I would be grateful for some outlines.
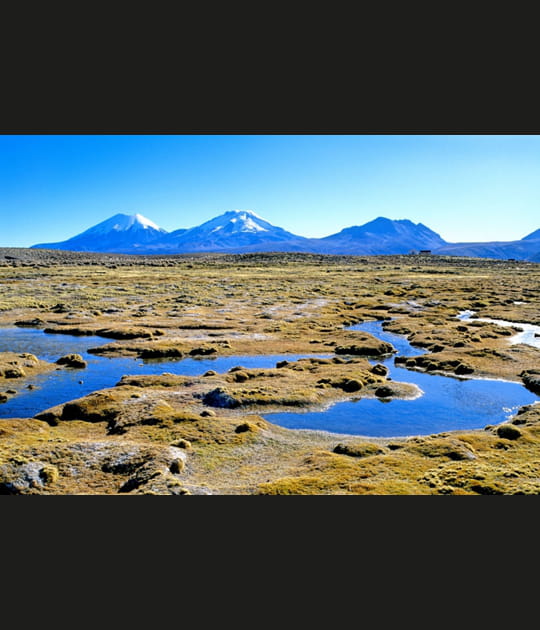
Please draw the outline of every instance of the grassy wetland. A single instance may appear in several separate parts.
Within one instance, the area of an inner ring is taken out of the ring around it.
[[[393,356],[392,346],[367,333],[347,328],[369,319],[383,321],[384,329],[404,336],[425,353],[415,357],[397,357],[396,363],[408,369],[460,377],[502,379],[518,383],[540,395],[540,348],[511,341],[516,330],[490,322],[458,320],[458,313],[471,309],[480,317],[540,325],[540,264],[438,256],[328,256],[301,254],[123,256],[22,249],[0,249],[0,328],[39,328],[49,335],[100,336],[105,343],[87,348],[92,355],[112,358],[178,359],[192,358],[259,355],[306,355],[265,368],[233,367],[224,372],[209,370],[200,375],[127,373],[112,386],[48,408],[36,408],[32,416],[0,419],[0,494],[538,494],[540,490],[540,405],[524,405],[510,421],[469,431],[453,431],[402,438],[374,438],[280,427],[262,417],[269,412],[323,409],[339,401],[374,398],[414,400],[420,393],[415,385],[388,380],[387,370],[375,360]],[[30,346],[24,352],[0,351],[0,404],[35,384],[36,375],[75,368],[84,380],[85,364],[73,355],[62,363],[42,361]]]

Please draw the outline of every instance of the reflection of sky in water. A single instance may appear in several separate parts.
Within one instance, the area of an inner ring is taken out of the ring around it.
[[[534,402],[540,399],[520,384],[494,380],[464,379],[417,372],[393,365],[393,358],[371,362],[383,362],[390,370],[389,376],[396,381],[416,384],[424,393],[421,397],[411,401],[393,400],[387,405],[376,399],[363,399],[356,402],[340,402],[323,412],[265,414],[267,420],[286,427],[312,429],[369,436],[392,437],[436,433],[450,430],[483,428],[488,424],[497,424],[506,420],[515,413],[520,406]],[[361,330],[393,344],[399,355],[412,356],[424,354],[426,350],[415,348],[403,337],[383,330],[381,322],[366,322],[350,327],[350,330]]]
[[[458,314],[457,318],[463,321],[477,321],[491,323],[504,327],[514,327],[522,330],[514,333],[508,342],[513,345],[523,343],[540,349],[540,326],[526,323],[518,323],[500,319],[482,318],[475,317],[476,312],[467,310]]]
[[[21,391],[0,406],[0,418],[15,417],[30,417],[50,407],[86,395],[91,392],[116,385],[124,375],[153,374],[167,373],[190,375],[200,375],[210,369],[220,372],[226,372],[232,367],[240,365],[247,368],[272,368],[279,361],[285,359],[291,361],[308,355],[274,355],[232,356],[198,359],[152,360],[144,361],[138,358],[114,358],[100,357],[86,352],[88,348],[103,345],[111,341],[100,337],[90,337],[55,334],[45,334],[42,330],[19,328],[0,328],[0,351],[29,352],[44,360],[55,361],[61,356],[70,353],[79,353],[88,363],[88,367],[82,370],[62,369],[37,376],[31,381],[37,388],[33,390],[21,389],[15,378],[5,389],[13,388]],[[330,356],[322,354],[310,356]]]
[[[496,424],[505,420],[521,406],[539,400],[536,396],[517,383],[446,377],[407,370],[393,365],[393,357],[374,360],[388,366],[392,380],[417,384],[424,394],[412,401],[394,400],[385,403],[377,399],[364,399],[354,402],[337,403],[324,412],[312,412],[264,414],[269,421],[291,428],[302,428],[371,436],[398,436],[435,433],[447,430],[481,428],[488,424]],[[63,369],[39,376],[32,381],[37,387],[33,390],[23,389],[6,403],[0,405],[0,417],[30,417],[50,407],[85,395],[96,390],[114,386],[124,375],[169,373],[191,375],[199,375],[210,369],[222,373],[239,364],[247,368],[270,368],[283,359],[292,361],[307,355],[242,356],[195,359],[143,361],[131,358],[106,358],[88,354],[85,350],[111,341],[98,337],[84,337],[45,334],[39,329],[0,329],[0,351],[31,352],[41,358],[52,361],[67,353],[79,353],[89,362],[88,368],[84,370]],[[401,355],[410,356],[424,354],[425,350],[413,348],[404,337],[382,330],[380,322],[365,322],[350,329],[365,331],[393,344]],[[4,389],[20,387],[15,380]]]

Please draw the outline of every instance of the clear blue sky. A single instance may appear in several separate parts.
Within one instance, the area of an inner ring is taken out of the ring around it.
[[[129,136],[117,135],[85,136],[0,136],[0,246],[26,247],[39,242],[63,241],[118,213],[140,213],[167,230],[192,227],[231,209],[251,209],[275,225],[302,236],[319,237],[335,233],[345,227],[362,224],[378,216],[422,222],[450,242],[465,241],[514,240],[540,228],[540,136],[348,135],[273,136],[269,135]]]

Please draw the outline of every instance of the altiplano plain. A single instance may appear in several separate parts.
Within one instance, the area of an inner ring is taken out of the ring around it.
[[[510,341],[517,330],[489,322],[457,319],[467,309],[484,318],[540,325],[540,263],[429,255],[349,256],[286,253],[129,256],[18,248],[0,249],[0,331],[15,327],[39,328],[49,335],[103,336],[104,344],[86,349],[97,356],[179,360],[179,374],[127,374],[111,387],[47,408],[36,408],[31,417],[0,419],[0,494],[125,494],[538,494],[540,490],[540,404],[525,405],[506,422],[468,431],[447,431],[431,435],[385,438],[283,428],[262,417],[270,412],[322,409],[339,401],[357,399],[360,416],[362,399],[411,400],[421,395],[416,386],[389,380],[386,368],[375,361],[393,355],[392,345],[348,326],[371,320],[384,321],[383,329],[403,335],[425,354],[412,358],[397,357],[396,365],[451,377],[502,379],[519,383],[538,396],[540,392],[540,348]],[[85,366],[74,355],[60,363],[43,361],[29,346],[24,353],[0,352],[0,407],[29,387],[54,387],[52,380],[36,381],[37,375],[75,369],[84,381]],[[225,372],[210,370],[199,376],[181,374],[182,359],[250,355],[305,355],[264,369],[235,366]]]

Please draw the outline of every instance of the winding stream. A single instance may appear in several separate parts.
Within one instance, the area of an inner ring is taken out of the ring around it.
[[[348,328],[367,332],[384,341],[390,342],[399,352],[386,360],[369,361],[373,363],[382,363],[389,368],[389,376],[396,381],[414,383],[422,390],[423,395],[413,400],[392,400],[388,402],[378,399],[366,399],[336,403],[325,411],[313,412],[265,414],[265,419],[288,428],[322,430],[340,433],[378,437],[402,437],[414,435],[426,435],[445,431],[479,429],[489,424],[498,424],[512,417],[520,406],[539,401],[539,397],[518,383],[496,380],[451,377],[408,370],[393,364],[393,356],[417,356],[427,351],[412,346],[404,336],[384,331],[380,321],[369,321]]]
[[[288,428],[323,430],[328,432],[379,437],[392,437],[427,434],[460,429],[475,429],[505,421],[514,414],[520,406],[538,401],[538,397],[519,384],[502,381],[459,378],[428,374],[394,366],[392,357],[385,360],[373,360],[388,366],[392,380],[417,384],[424,394],[413,400],[394,400],[387,402],[377,399],[362,399],[334,404],[324,411],[263,414],[269,421]],[[32,382],[36,388],[31,390],[24,389],[0,406],[0,418],[17,417],[30,417],[54,405],[78,398],[93,391],[114,386],[124,375],[169,373],[191,375],[199,375],[210,369],[223,372],[239,364],[247,368],[270,368],[283,359],[291,361],[307,356],[329,356],[325,355],[262,355],[218,357],[213,359],[145,360],[129,358],[106,358],[87,353],[87,348],[110,343],[109,338],[46,334],[41,330],[21,328],[0,328],[0,351],[30,352],[42,359],[54,361],[64,354],[79,353],[89,363],[85,370],[62,369],[37,376]],[[416,356],[426,351],[413,348],[405,337],[384,331],[381,322],[372,321],[352,326],[350,330],[361,330],[393,344],[401,356]],[[15,390],[21,387],[14,381]]]
[[[463,321],[475,321],[491,323],[504,327],[509,327],[517,329],[517,333],[508,340],[511,345],[523,343],[540,349],[540,326],[526,323],[518,323],[500,319],[482,318],[476,317],[476,313],[470,310],[466,310],[458,313],[457,318]],[[515,302],[518,304],[522,302]]]

